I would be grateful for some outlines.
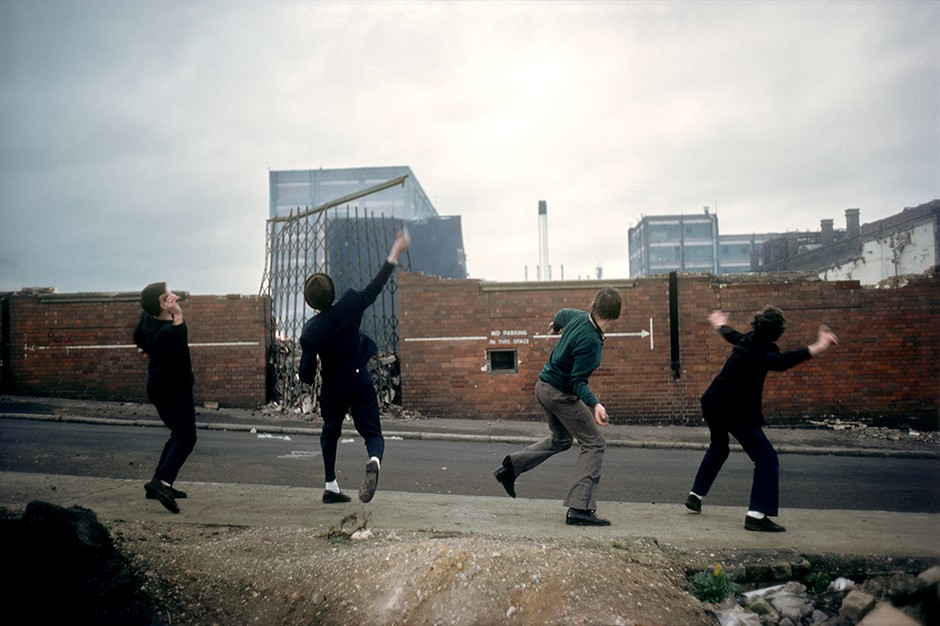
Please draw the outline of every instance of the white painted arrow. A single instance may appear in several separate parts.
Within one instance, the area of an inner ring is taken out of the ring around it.
[[[654,350],[654,342],[652,330],[653,330],[653,319],[650,317],[650,327],[649,331],[645,330],[635,332],[615,333],[606,333],[604,337],[637,337],[644,338],[648,336],[650,337],[650,350]],[[542,335],[534,335],[534,338],[539,339],[547,339],[556,338],[560,335],[552,334],[546,334]]]
[[[645,330],[642,330],[638,332],[616,333],[609,333],[604,336],[608,337],[622,337],[637,336],[643,338],[649,336],[652,334]]]

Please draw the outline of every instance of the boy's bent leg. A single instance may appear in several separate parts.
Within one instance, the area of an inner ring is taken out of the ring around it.
[[[730,453],[728,431],[713,422],[707,422],[710,434],[710,444],[701,462],[693,483],[692,492],[703,498],[707,495]]]
[[[592,411],[582,401],[572,403],[565,411],[558,413],[558,418],[578,441],[580,446],[580,451],[577,459],[574,478],[570,484],[568,493],[564,501],[565,506],[575,509],[592,511],[596,509],[596,492],[601,476],[602,462],[606,447],[606,440],[595,423]]]
[[[355,389],[351,409],[351,413],[356,430],[363,438],[369,458],[375,457],[381,462],[384,457],[385,444],[381,424],[380,413],[375,390],[369,375],[359,380]]]
[[[195,423],[195,411],[192,390],[180,391],[174,395],[164,394],[154,402],[161,419],[171,432],[170,436],[165,445],[155,472],[154,478],[171,485],[175,482],[180,470],[195,447],[197,439]]]
[[[749,510],[759,512],[769,516],[777,516],[779,503],[779,461],[776,451],[761,428],[752,429],[734,429],[729,432],[739,441],[742,447],[754,464],[752,487],[750,497]]]
[[[365,475],[359,491],[359,497],[362,502],[369,502],[373,499],[377,486],[381,463],[384,456],[384,438],[382,434],[379,408],[374,387],[368,372],[363,372],[355,389],[351,411],[355,427],[364,440],[369,458],[366,465]]]
[[[558,390],[538,379],[535,390],[536,399],[542,407],[545,420],[552,434],[527,446],[518,452],[512,453],[506,457],[514,471],[516,477],[523,473],[532,469],[554,455],[569,449],[573,442],[573,438],[564,425],[555,415],[557,397],[561,394]]]

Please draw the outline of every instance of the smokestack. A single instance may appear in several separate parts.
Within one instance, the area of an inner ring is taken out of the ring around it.
[[[820,223],[821,233],[821,245],[827,245],[832,243],[834,238],[834,219],[822,219]]]
[[[538,222],[539,248],[540,280],[551,280],[551,274],[549,262],[548,243],[547,208],[547,202],[541,199],[538,204]]]
[[[854,237],[860,235],[860,209],[856,208],[845,209],[847,237]]]

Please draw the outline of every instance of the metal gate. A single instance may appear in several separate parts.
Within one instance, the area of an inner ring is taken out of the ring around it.
[[[261,293],[269,297],[273,308],[273,340],[269,360],[271,399],[283,407],[298,408],[307,413],[317,412],[320,383],[319,369],[314,385],[302,384],[297,377],[301,353],[300,338],[304,324],[316,313],[304,304],[303,291],[306,276],[323,271],[331,276],[338,297],[348,289],[363,289],[383,265],[397,232],[405,225],[402,220],[368,212],[350,204],[354,200],[403,183],[404,176],[311,209],[299,208],[286,216],[273,217],[267,221],[266,260]],[[384,410],[393,404],[400,404],[400,384],[398,356],[397,271],[392,276],[374,304],[364,313],[361,330],[375,340],[380,352],[369,364],[380,407]],[[401,259],[401,269],[410,270],[410,256],[406,255]]]

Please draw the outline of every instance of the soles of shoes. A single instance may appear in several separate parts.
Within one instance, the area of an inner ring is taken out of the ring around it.
[[[359,491],[359,498],[362,502],[367,503],[373,499],[377,487],[379,472],[379,464],[371,459],[366,466],[366,474]]]
[[[159,502],[168,510],[172,513],[177,514],[181,511],[180,510],[173,497],[170,488],[161,485],[157,486],[152,482],[145,487],[146,491],[151,491]]]

